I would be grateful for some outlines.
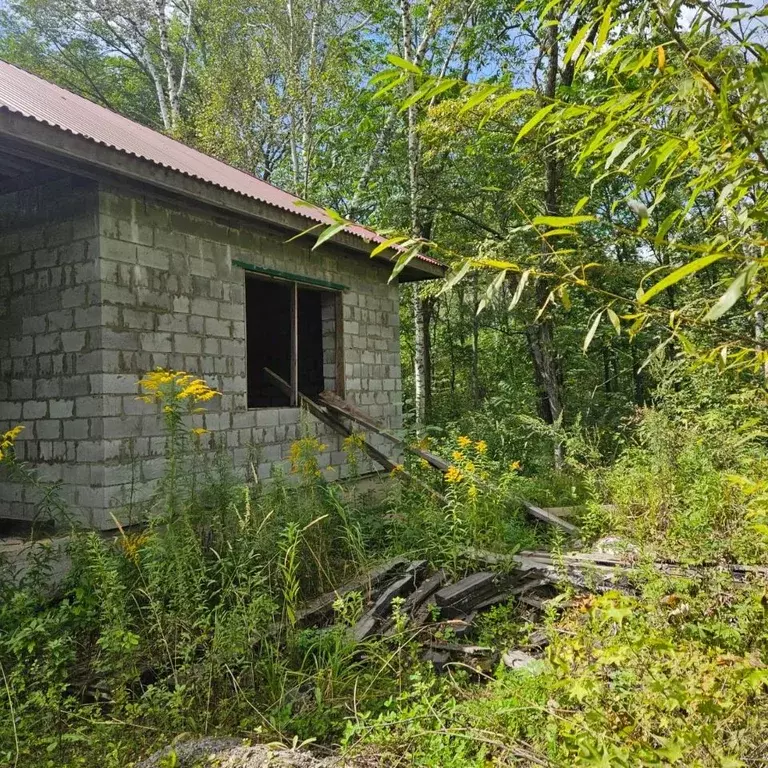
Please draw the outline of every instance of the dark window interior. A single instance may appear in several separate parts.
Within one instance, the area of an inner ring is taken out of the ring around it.
[[[298,296],[298,377],[299,391],[312,398],[324,390],[323,359],[323,342],[321,308],[321,291],[299,288],[297,292]]]
[[[263,370],[267,366],[287,382],[291,382],[293,284],[259,279],[248,275],[246,279],[247,389],[248,408],[291,406],[291,400],[287,393],[274,383]],[[332,293],[300,287],[296,287],[297,313],[298,389],[302,394],[313,397],[325,389],[323,362],[324,362],[322,308],[324,293],[334,298]]]
[[[248,277],[246,281],[246,316],[248,407],[278,407],[290,405],[290,399],[264,373],[264,367],[268,367],[284,379],[290,382],[291,368],[291,301],[292,285],[283,283],[266,281]]]

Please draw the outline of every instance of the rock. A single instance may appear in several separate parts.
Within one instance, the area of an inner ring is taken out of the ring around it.
[[[200,739],[183,742],[163,748],[145,760],[137,764],[136,768],[160,768],[168,759],[171,754],[175,753],[177,768],[190,768],[197,763],[201,763],[203,767],[210,763],[210,758],[227,751],[242,746],[242,740],[231,738],[202,738]]]
[[[539,660],[532,656],[520,650],[511,649],[502,654],[502,661],[506,667],[517,670],[522,669],[530,669],[539,665]]]
[[[273,748],[261,745],[244,746],[242,740],[219,738],[204,738],[184,742],[164,748],[142,762],[137,764],[136,768],[161,768],[167,764],[169,756],[175,752],[174,768],[362,768],[363,763],[338,757],[317,758],[305,749]]]

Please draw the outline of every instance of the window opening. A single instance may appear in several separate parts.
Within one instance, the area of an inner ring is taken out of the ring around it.
[[[342,355],[340,341],[341,315],[341,293],[305,287],[298,284],[264,279],[247,274],[245,280],[247,361],[247,402],[249,408],[269,408],[297,406],[299,392],[313,398],[325,389],[341,394],[340,384],[343,380]],[[285,392],[264,372],[266,367],[291,384],[292,394]]]

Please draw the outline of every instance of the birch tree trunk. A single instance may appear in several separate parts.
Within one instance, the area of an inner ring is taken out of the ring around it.
[[[414,328],[414,401],[415,421],[417,430],[424,426],[426,415],[427,389],[426,338],[425,333],[423,309],[418,287],[412,286],[411,306]],[[423,235],[419,213],[419,168],[420,164],[419,141],[417,131],[417,116],[415,104],[407,108],[407,149],[409,184],[410,225],[412,236],[417,238]],[[402,45],[404,58],[411,62],[415,62],[413,36],[414,34],[410,0],[400,0],[402,27]],[[407,91],[410,96],[415,90],[414,78],[408,77]]]

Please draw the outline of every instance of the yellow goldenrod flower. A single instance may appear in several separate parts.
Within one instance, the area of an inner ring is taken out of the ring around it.
[[[192,428],[191,433],[197,436],[201,436],[207,433],[208,431],[207,429],[200,427],[196,428]]]
[[[488,446],[485,440],[479,440],[475,445],[477,452],[484,455],[487,451]]]
[[[472,461],[468,461],[465,465],[465,469],[468,473],[473,474],[475,471],[475,466],[473,462]]]
[[[444,477],[446,482],[451,484],[458,483],[462,480],[462,473],[457,467],[451,466],[446,472]]]
[[[478,490],[477,486],[473,485],[471,485],[468,490],[468,496],[473,499],[476,499],[478,495]]]
[[[454,450],[452,453],[452,457],[455,462],[462,462],[465,458],[463,453],[459,451]]]
[[[144,402],[151,403],[157,402],[163,404],[165,413],[171,411],[182,402],[188,402],[190,406],[200,402],[206,402],[220,393],[212,388],[203,380],[182,371],[173,371],[159,369],[147,373],[139,382],[142,393],[138,398]]]
[[[513,461],[515,462],[510,462],[509,467],[509,471],[515,472],[519,469],[521,465],[520,461]]]
[[[469,437],[465,436],[459,436],[457,441],[460,447],[466,448],[472,445],[472,441]]]
[[[24,426],[18,425],[0,435],[0,460],[9,459],[12,455],[13,446],[15,440],[24,429]]]
[[[137,564],[139,552],[142,547],[148,541],[149,537],[148,533],[143,533],[131,534],[121,537],[118,541],[120,546],[123,550],[127,558]]]

